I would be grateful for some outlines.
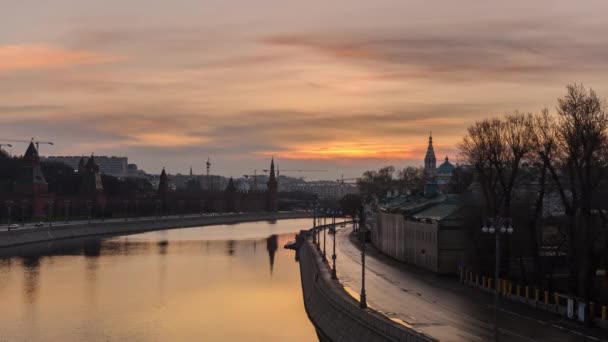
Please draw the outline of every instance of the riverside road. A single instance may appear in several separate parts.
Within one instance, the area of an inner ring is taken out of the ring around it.
[[[442,341],[493,341],[493,320],[494,314],[493,297],[489,294],[461,285],[455,278],[435,275],[398,262],[381,254],[369,245],[366,261],[366,288],[368,305],[395,320]],[[500,337],[501,341],[608,341],[608,333],[598,329],[583,329],[580,325],[566,321],[558,316],[513,303],[502,302],[499,317]],[[336,236],[337,271],[339,280],[358,299],[361,283],[361,254],[356,241],[351,237],[352,227],[338,229]],[[327,234],[327,259],[331,260],[332,235]]]

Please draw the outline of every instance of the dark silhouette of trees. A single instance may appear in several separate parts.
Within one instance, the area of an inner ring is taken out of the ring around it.
[[[398,176],[397,183],[402,192],[409,193],[413,194],[422,192],[424,188],[424,169],[421,167],[415,167],[409,166],[399,171]]]
[[[341,199],[339,203],[341,209],[344,214],[348,216],[353,217],[358,214],[359,211],[362,204],[362,199],[360,195],[356,194],[347,194]]]
[[[458,146],[465,161],[472,166],[483,193],[487,215],[513,216],[512,207],[515,193],[526,193],[518,199],[527,198],[530,209],[518,224],[519,230],[525,228],[527,243],[534,258],[534,277],[537,284],[541,282],[546,273],[540,260],[541,224],[547,193],[552,192],[558,195],[564,210],[563,222],[565,227],[564,241],[569,261],[569,292],[590,300],[592,294],[596,271],[608,253],[607,218],[600,199],[608,192],[608,186],[605,175],[608,170],[608,115],[605,102],[600,99],[594,91],[575,84],[567,86],[566,96],[558,99],[557,113],[553,116],[546,108],[537,114],[522,114],[517,112],[504,118],[488,119],[477,122],[468,128],[466,135]]]
[[[376,171],[365,171],[362,176],[362,177],[357,180],[357,185],[361,193],[367,195],[371,195],[373,194],[379,197],[383,197],[387,194],[388,190],[392,189],[394,185],[394,181],[393,176],[395,172],[395,168],[392,166],[386,166]]]

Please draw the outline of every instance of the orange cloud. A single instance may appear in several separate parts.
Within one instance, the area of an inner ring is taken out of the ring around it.
[[[126,144],[134,146],[160,147],[169,148],[190,146],[206,142],[208,139],[198,136],[190,136],[181,134],[163,133],[142,133],[131,136],[133,140],[126,143]]]
[[[397,145],[381,144],[369,144],[350,142],[338,143],[325,146],[318,145],[298,147],[285,151],[262,153],[265,155],[273,155],[280,158],[302,160],[321,160],[344,159],[410,159],[419,157],[427,146],[415,146],[411,149],[405,149]]]
[[[0,72],[34,69],[39,69],[65,67],[75,65],[97,63],[107,62],[116,60],[116,57],[84,50],[79,50],[67,49],[40,44],[22,44],[18,45],[8,45],[0,46]]]

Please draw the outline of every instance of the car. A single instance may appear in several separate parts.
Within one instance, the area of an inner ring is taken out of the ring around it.
[[[44,223],[40,222],[36,223],[35,222],[34,227],[43,227],[44,225]]]
[[[19,229],[20,226],[17,224],[10,224],[9,226],[9,230],[18,229]]]

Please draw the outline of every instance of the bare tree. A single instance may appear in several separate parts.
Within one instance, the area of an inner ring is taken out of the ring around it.
[[[591,294],[597,261],[595,257],[599,254],[593,240],[595,230],[592,218],[593,203],[592,201],[606,165],[606,152],[608,145],[608,117],[605,104],[592,89],[587,90],[581,85],[567,85],[567,95],[558,100],[558,126],[556,132],[562,159],[553,161],[566,177],[569,194],[564,191],[559,192],[568,216],[570,268],[571,272],[570,283],[570,290],[589,300]],[[555,180],[560,179],[556,172],[552,174]]]
[[[421,167],[415,167],[409,166],[399,171],[398,176],[398,180],[399,186],[403,191],[413,193],[421,192],[424,187],[424,169]]]

